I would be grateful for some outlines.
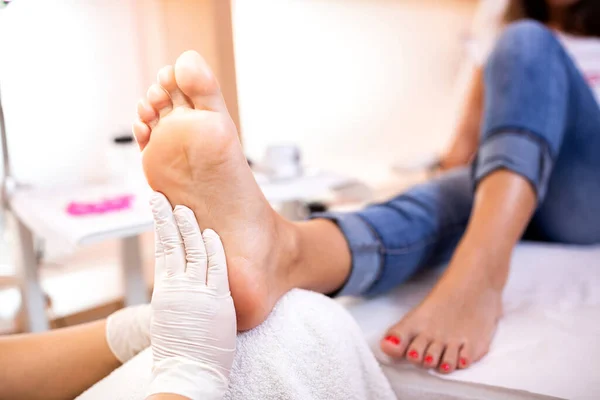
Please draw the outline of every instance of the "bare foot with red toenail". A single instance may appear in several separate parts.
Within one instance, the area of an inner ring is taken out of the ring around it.
[[[416,365],[437,370],[442,373],[450,373],[458,369],[467,368],[487,353],[502,311],[501,285],[496,285],[496,279],[487,272],[496,270],[485,266],[491,262],[508,263],[509,257],[492,256],[480,250],[474,251],[464,243],[457,250],[445,274],[421,304],[405,316],[400,322],[389,329],[381,343],[382,351],[394,358],[405,358]],[[499,281],[505,279],[500,276]]]

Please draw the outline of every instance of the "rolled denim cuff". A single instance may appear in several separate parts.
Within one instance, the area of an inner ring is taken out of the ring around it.
[[[334,293],[329,296],[354,296],[361,295],[368,291],[372,286],[380,275],[382,266],[381,244],[372,228],[368,224],[367,222],[358,215],[353,213],[342,213],[328,212],[311,215],[311,219],[320,218],[327,219],[337,224],[345,237],[351,251],[352,261],[351,269],[349,277],[340,290]]]
[[[501,132],[488,137],[481,146],[474,164],[474,180],[476,187],[486,176],[499,169],[507,169],[520,175],[529,181],[535,190],[538,204],[542,201],[547,191],[547,187],[553,164],[553,160],[546,142],[534,135],[526,132]]]

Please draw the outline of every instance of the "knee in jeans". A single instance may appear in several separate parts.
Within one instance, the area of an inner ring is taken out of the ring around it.
[[[552,34],[550,30],[547,26],[540,22],[535,20],[529,19],[523,19],[518,21],[510,23],[506,27],[504,31],[503,36],[513,37],[515,36],[523,39],[534,40],[546,37],[548,34]]]
[[[522,20],[510,24],[506,27],[499,39],[488,61],[488,68],[492,65],[499,63],[502,64],[507,58],[513,61],[517,60],[525,67],[532,66],[543,67],[547,60],[560,49],[560,44],[550,29],[543,24],[533,20]]]

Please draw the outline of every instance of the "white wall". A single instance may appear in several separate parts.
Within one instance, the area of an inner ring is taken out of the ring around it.
[[[235,44],[241,121],[246,149],[251,156],[258,157],[269,143],[292,141],[301,145],[307,163],[359,176],[372,181],[385,176],[391,164],[402,159],[419,157],[441,148],[447,140],[454,82],[462,55],[461,36],[467,30],[476,2],[463,0],[251,0],[237,0],[234,9]]]
[[[442,147],[447,139],[453,84],[461,55],[460,39],[470,20],[475,1],[461,0],[236,0],[234,10],[234,22],[240,109],[244,141],[249,154],[257,158],[269,143],[294,141],[301,145],[307,163],[371,179],[385,175],[393,162],[429,153]],[[13,161],[17,174],[24,180],[46,183],[95,178],[106,173],[105,156],[110,145],[109,138],[117,132],[129,130],[138,96],[143,93],[133,0],[18,0],[0,12],[0,74]]]
[[[47,184],[100,178],[106,175],[107,169],[105,160],[111,137],[120,132],[128,132],[135,113],[135,103],[143,91],[140,84],[136,29],[133,16],[133,0],[122,1],[118,0],[18,0],[0,12],[0,82],[7,123],[12,158],[17,176],[25,181]]]

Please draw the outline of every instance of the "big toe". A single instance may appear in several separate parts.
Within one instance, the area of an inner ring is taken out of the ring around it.
[[[381,341],[380,344],[382,351],[392,358],[403,358],[408,347],[412,340],[412,336],[408,330],[407,331],[401,322],[388,330]]]
[[[210,68],[201,55],[194,51],[189,50],[180,55],[175,64],[175,78],[178,86],[182,91],[193,103],[196,109],[200,109],[221,112],[225,112],[226,108],[223,100],[218,82]]]

